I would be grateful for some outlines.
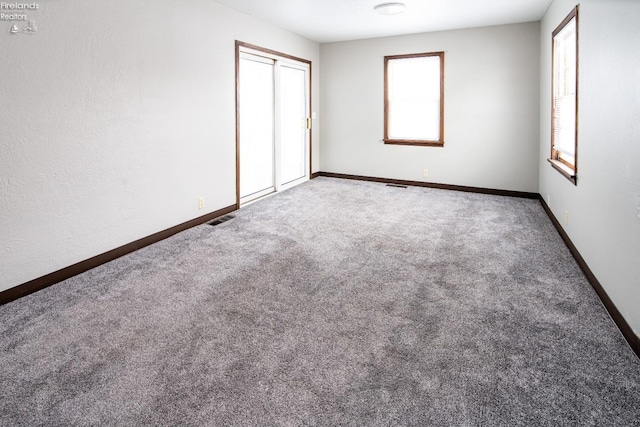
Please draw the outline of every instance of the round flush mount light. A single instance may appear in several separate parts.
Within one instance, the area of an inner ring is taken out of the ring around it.
[[[395,15],[404,12],[406,7],[404,3],[396,2],[390,3],[383,3],[378,5],[374,7],[374,10],[383,15]]]

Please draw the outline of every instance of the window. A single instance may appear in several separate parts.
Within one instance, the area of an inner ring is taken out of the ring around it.
[[[384,73],[385,83],[384,110],[385,114],[384,129],[384,143],[389,144],[418,145],[429,146],[444,146],[443,119],[444,115],[444,52],[415,54],[390,56],[384,56]]]
[[[552,123],[551,154],[550,163],[556,169],[575,184],[577,183],[577,129],[578,117],[577,113],[578,103],[578,7],[576,7],[565,19],[552,34]]]

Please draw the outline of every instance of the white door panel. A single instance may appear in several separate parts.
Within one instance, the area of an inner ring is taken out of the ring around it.
[[[279,183],[283,185],[302,178],[306,176],[307,164],[306,160],[308,143],[307,138],[307,129],[308,105],[306,93],[306,71],[302,69],[284,66],[280,68],[280,115],[281,119],[280,136],[280,178]]]
[[[308,128],[309,118],[309,65],[244,47],[239,53],[238,90],[239,138],[239,168],[240,204],[248,203],[267,194],[287,188],[309,179],[309,168],[310,132]]]
[[[259,193],[274,191],[274,65],[274,61],[256,60],[243,55],[240,66],[240,79],[242,83],[239,87],[240,130],[240,157],[241,163],[240,186],[240,199]]]

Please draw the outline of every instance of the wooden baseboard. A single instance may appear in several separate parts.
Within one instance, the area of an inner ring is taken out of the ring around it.
[[[604,289],[562,227],[551,211],[541,195],[537,193],[533,193],[462,186],[415,181],[391,179],[356,175],[343,174],[327,172],[317,172],[317,176],[385,183],[389,184],[411,186],[417,186],[486,194],[535,199],[539,200],[548,216],[593,288],[601,300],[609,314],[636,355],[640,358],[640,337],[633,331]]]
[[[640,358],[640,337],[636,335],[608,295],[540,194],[523,192],[441,184],[406,180],[402,180],[323,172],[316,172],[311,175],[311,180],[320,176],[336,178],[385,183],[399,185],[416,186],[495,195],[534,199],[538,199],[556,229],[602,302],[611,317],[636,355]],[[180,232],[209,221],[232,212],[238,209],[238,205],[232,205],[130,243],[33,280],[4,291],[0,292],[0,305],[7,303],[50,286],[149,245],[160,241]]]
[[[232,205],[227,207],[194,219],[146,237],[130,243],[62,269],[1,292],[0,293],[0,305],[5,304],[12,301],[50,286],[113,260],[147,246],[160,241],[180,232],[227,214],[238,209],[237,205]]]
[[[556,229],[568,248],[589,282],[599,297],[612,319],[619,329],[635,354],[640,358],[640,338],[629,325],[608,295],[602,286],[561,225],[548,206],[543,197],[539,195],[539,199],[542,206]]]
[[[441,189],[476,193],[533,199],[538,199],[540,194],[534,193],[506,190],[493,189],[477,187],[464,186],[445,184],[417,181],[393,179],[357,175],[353,175],[327,172],[318,172],[317,176],[346,179],[366,181],[409,186],[416,186]]]

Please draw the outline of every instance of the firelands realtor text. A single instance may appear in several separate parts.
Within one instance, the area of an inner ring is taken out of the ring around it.
[[[38,10],[40,6],[38,3],[14,3],[0,2],[0,20],[20,21],[24,21],[28,19],[26,14],[19,12],[25,12],[34,10]]]

